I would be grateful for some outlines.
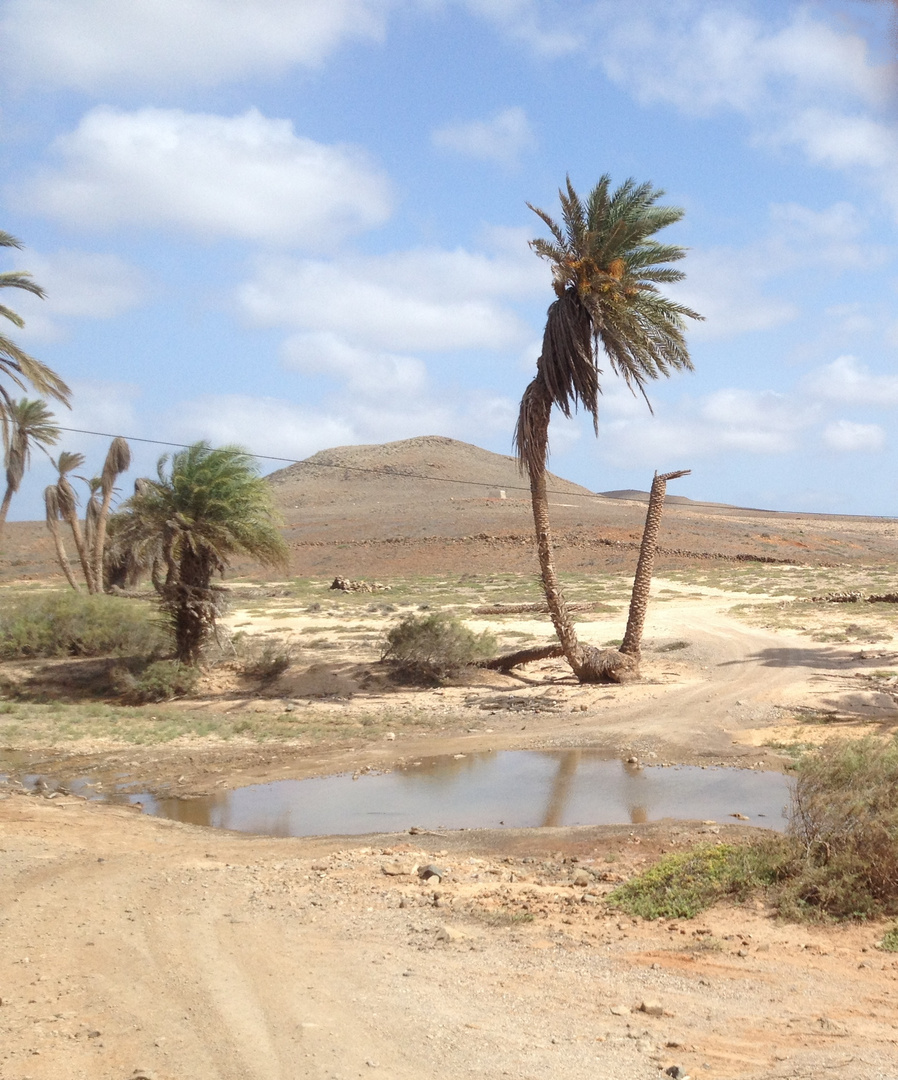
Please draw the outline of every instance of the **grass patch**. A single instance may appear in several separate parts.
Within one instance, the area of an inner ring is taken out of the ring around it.
[[[652,920],[660,918],[692,918],[725,897],[743,899],[760,887],[769,885],[775,880],[778,864],[783,858],[778,845],[760,844],[723,844],[702,846],[687,852],[667,856],[648,870],[613,891],[607,898],[609,904],[630,914]]]
[[[886,931],[878,944],[882,950],[890,952],[898,952],[898,925],[894,925]]]

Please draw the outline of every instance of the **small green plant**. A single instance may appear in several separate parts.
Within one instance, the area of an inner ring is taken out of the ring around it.
[[[54,591],[42,595],[4,599],[0,604],[0,659],[15,659],[74,656],[89,657],[105,655],[124,656],[128,655],[151,656],[163,654],[171,648],[171,638],[159,620],[155,607],[143,602],[113,596]]]
[[[134,704],[165,701],[188,695],[196,689],[200,672],[194,667],[182,664],[174,660],[160,660],[150,664],[142,671],[136,674],[126,671],[121,674],[118,683],[119,689],[125,699]]]
[[[878,944],[882,950],[890,952],[898,952],[898,925],[894,925],[886,931]]]
[[[417,679],[437,680],[455,675],[464,668],[495,654],[497,648],[495,638],[487,632],[476,634],[458,619],[439,612],[433,612],[419,616],[407,615],[388,631],[382,652],[382,659],[393,661],[402,673]]]
[[[608,897],[608,903],[624,911],[647,919],[668,918],[692,918],[723,897],[744,898],[756,888],[774,883],[784,853],[780,844],[774,843],[708,845],[665,857],[652,867],[614,890]]]

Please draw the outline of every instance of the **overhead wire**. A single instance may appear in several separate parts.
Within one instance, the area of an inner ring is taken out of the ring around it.
[[[496,489],[501,487],[501,490],[530,492],[529,486],[503,485],[484,481],[462,480],[416,473],[391,471],[384,467],[376,468],[325,462],[311,462],[307,459],[296,459],[267,454],[257,453],[247,450],[246,453],[259,460],[279,462],[289,465],[310,465],[316,468],[331,468],[380,476],[396,476],[406,479],[415,479]],[[60,431],[109,438],[124,437],[127,441],[180,449],[188,449],[191,444],[132,436],[117,436],[111,433],[67,427],[56,425]],[[602,498],[600,494],[589,492],[581,493],[548,488],[546,493],[582,498]]]

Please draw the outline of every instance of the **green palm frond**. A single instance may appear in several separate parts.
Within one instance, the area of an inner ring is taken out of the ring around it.
[[[658,286],[683,280],[683,271],[670,265],[687,254],[681,246],[657,241],[654,234],[682,219],[683,209],[658,204],[664,193],[650,184],[628,179],[612,191],[610,176],[602,176],[584,202],[568,179],[559,196],[562,211],[560,224],[542,209],[530,206],[550,230],[552,239],[537,238],[529,242],[533,252],[550,263],[557,300],[550,306],[536,373],[541,392],[568,417],[576,407],[584,407],[597,426],[601,371],[598,360],[603,352],[613,370],[633,390],[644,395],[647,382],[692,367],[685,339],[686,320],[702,318],[697,312],[662,295]],[[541,396],[528,388],[521,406],[515,442],[520,462],[536,466],[535,447],[526,434],[535,429],[526,416]]]

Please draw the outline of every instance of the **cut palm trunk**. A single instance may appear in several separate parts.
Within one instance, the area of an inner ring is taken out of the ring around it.
[[[631,597],[627,627],[620,649],[620,653],[633,657],[638,662],[640,656],[641,644],[653,573],[655,556],[666,491],[666,482],[689,474],[691,470],[680,470],[664,474],[655,473],[651,488],[648,508]]]

